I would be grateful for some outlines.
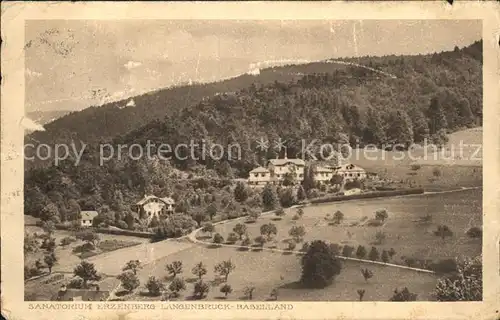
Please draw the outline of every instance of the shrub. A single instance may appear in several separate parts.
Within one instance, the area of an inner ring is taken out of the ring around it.
[[[364,246],[360,245],[359,245],[356,251],[356,256],[357,258],[362,259],[366,256],[367,252],[366,248]]]
[[[457,263],[455,259],[443,259],[436,262],[434,262],[429,265],[429,269],[437,273],[452,273],[457,271],[457,267],[458,267]]]
[[[296,242],[292,240],[288,242],[287,250],[290,251],[291,251],[295,250],[296,246]]]
[[[81,253],[90,252],[96,249],[94,245],[91,243],[85,243],[81,245],[79,245],[73,248],[72,252],[75,253]]]
[[[72,278],[67,285],[68,288],[78,289],[82,289],[83,287],[84,282],[82,278],[78,276],[76,276]]]
[[[383,222],[388,218],[388,214],[387,210],[383,209],[382,209],[375,211],[375,219]]]
[[[416,301],[417,297],[417,294],[412,293],[408,290],[407,286],[400,291],[397,289],[394,290],[394,294],[393,295],[390,299],[390,301],[400,301],[398,302],[407,301]]]
[[[389,255],[387,251],[385,250],[382,251],[381,260],[385,263],[387,263],[389,260]]]
[[[266,239],[264,236],[260,235],[261,236],[257,236],[254,240],[256,244],[257,244],[261,247],[263,247],[267,240]]]
[[[465,233],[471,238],[482,238],[482,229],[478,227],[472,227]]]
[[[372,247],[369,253],[368,258],[373,261],[375,261],[379,259],[379,254],[378,250],[374,247]]]
[[[247,232],[247,228],[245,224],[239,223],[238,224],[237,223],[233,229],[233,232],[238,235],[240,240],[241,240],[243,235]]]
[[[255,287],[251,286],[249,286],[244,288],[244,295],[245,299],[250,300],[254,299],[253,298],[253,293],[255,289]]]
[[[153,276],[150,276],[146,284],[146,287],[150,295],[155,296],[159,296],[164,289],[164,285],[163,284],[160,280]]]
[[[330,250],[332,254],[332,255],[336,256],[340,254],[341,250],[341,246],[339,244],[335,243],[331,243],[329,246]]]
[[[354,247],[347,245],[346,245],[343,247],[342,254],[345,257],[351,257],[353,252],[354,252]]]
[[[218,233],[216,233],[213,238],[213,243],[216,244],[222,244],[224,241],[224,239],[222,235]]]
[[[208,284],[207,284],[201,280],[197,282],[196,282],[194,286],[193,295],[194,298],[197,299],[203,299],[207,295],[209,291],[209,287]]]
[[[64,247],[76,241],[76,239],[72,237],[65,237],[60,240],[60,245]]]
[[[275,211],[275,215],[279,218],[281,218],[286,215],[286,213],[284,209],[282,208],[280,208]]]
[[[332,281],[334,277],[340,273],[341,269],[340,261],[332,255],[328,246],[325,242],[318,240],[312,242],[308,248],[306,254],[301,258],[302,270],[301,281],[306,287],[322,288],[328,285]]]
[[[140,283],[136,275],[131,271],[128,271],[124,272],[118,276],[117,275],[117,279],[121,281],[122,286],[127,292],[131,292],[138,287],[139,287]]]
[[[226,283],[227,284],[222,285],[220,289],[220,292],[224,294],[225,297],[233,291],[231,286],[230,285]]]
[[[227,242],[233,244],[237,241],[239,240],[238,234],[237,236],[236,233],[232,232],[228,235]]]
[[[302,226],[293,226],[289,231],[289,235],[292,237],[294,241],[298,243],[303,241],[303,237],[305,236],[306,232],[304,227]]]
[[[368,279],[372,278],[373,276],[373,272],[370,270],[366,268],[364,268],[362,269],[361,270],[362,275],[367,283]]]
[[[179,292],[184,290],[186,289],[186,285],[184,280],[181,278],[174,278],[170,284],[169,283],[168,289],[172,292],[172,296],[174,297],[178,297],[179,296]]]

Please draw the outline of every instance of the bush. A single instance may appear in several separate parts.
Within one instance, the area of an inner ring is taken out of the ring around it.
[[[172,296],[174,297],[178,297],[179,296],[179,292],[184,290],[186,289],[186,285],[184,280],[180,278],[174,278],[170,284],[169,285],[168,289],[172,292]]]
[[[233,291],[232,287],[228,284],[227,283],[222,286],[221,285],[220,292],[224,294],[225,297]]]
[[[228,236],[227,241],[228,243],[233,244],[237,241],[239,240],[239,238],[237,234],[233,232],[231,232]]]
[[[80,253],[91,252],[95,250],[97,248],[91,243],[85,243],[81,245],[79,245],[73,248],[72,252],[75,253]]]
[[[378,260],[380,256],[378,250],[374,247],[372,247],[368,255],[368,258],[373,261],[374,261]]]
[[[354,247],[347,245],[346,245],[343,247],[342,254],[345,257],[351,257],[353,252],[354,252]]]
[[[151,276],[146,284],[146,288],[147,288],[150,295],[154,296],[158,296],[160,295],[162,290],[164,290],[164,286],[162,282],[154,277],[155,276]]]
[[[429,269],[437,273],[452,273],[457,271],[457,263],[455,259],[442,259],[429,265]]]
[[[301,282],[307,287],[322,288],[330,284],[334,277],[340,273],[341,269],[341,264],[339,260],[332,255],[328,246],[325,242],[318,240],[312,242],[308,248],[306,254],[301,258],[302,269]]]
[[[209,291],[209,287],[208,284],[207,284],[201,280],[197,282],[196,282],[194,286],[193,297],[196,299],[203,299],[207,295]]]
[[[390,301],[397,301],[401,302],[406,301],[416,301],[417,297],[417,294],[412,293],[408,290],[407,286],[400,291],[397,290],[399,289],[395,289],[394,292],[393,296],[390,299]]]
[[[290,251],[291,251],[295,250],[296,246],[296,242],[292,240],[288,242],[287,250]]]
[[[482,233],[483,235],[482,229],[478,227],[472,227],[465,233],[471,238],[482,238]]]
[[[78,289],[82,289],[84,284],[84,282],[82,278],[78,276],[76,276],[72,278],[67,285],[68,288]]]
[[[138,287],[139,287],[140,283],[139,280],[135,274],[131,271],[126,271],[121,274],[117,276],[117,279],[121,281],[122,286],[127,292],[131,292]]]
[[[63,247],[68,245],[76,241],[76,239],[72,237],[65,237],[60,240],[60,246],[64,246]]]
[[[367,252],[366,248],[364,246],[360,245],[359,245],[356,251],[356,256],[358,259],[362,259],[366,256]]]
[[[224,239],[222,235],[218,233],[216,233],[213,238],[213,243],[216,244],[222,244],[224,241]]]

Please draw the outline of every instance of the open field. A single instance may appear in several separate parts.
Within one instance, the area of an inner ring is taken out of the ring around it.
[[[472,226],[482,227],[482,189],[476,189],[453,192],[350,201],[310,206],[304,208],[304,216],[299,220],[293,221],[292,217],[297,209],[286,210],[287,214],[283,219],[278,220],[272,215],[265,215],[259,218],[256,223],[246,223],[249,236],[252,240],[260,234],[260,225],[271,222],[277,226],[278,232],[275,238],[278,248],[286,249],[287,244],[283,241],[289,238],[288,232],[293,225],[303,225],[306,230],[305,241],[320,239],[324,241],[354,246],[363,245],[368,248],[375,245],[379,250],[394,248],[397,252],[393,262],[402,264],[401,257],[410,257],[422,259],[436,259],[453,258],[463,255],[472,256],[481,254],[481,239],[471,239],[464,233]],[[363,216],[373,220],[375,211],[379,209],[386,209],[390,216],[382,227],[361,226]],[[332,214],[338,210],[343,211],[345,218],[340,226],[331,225],[324,219],[327,214]],[[432,233],[441,224],[447,224],[455,234],[451,237],[443,240]],[[216,226],[216,232],[220,232],[225,239],[239,221],[233,221]],[[382,244],[374,245],[377,230],[385,233],[386,238]],[[432,214],[432,221],[428,223],[421,223],[416,220],[427,214]],[[356,226],[350,226],[354,223],[360,223]]]
[[[193,284],[196,278],[191,272],[192,267],[198,262],[202,262],[207,266],[208,274],[203,277],[204,281],[211,282],[210,291],[206,299],[210,300],[219,299],[224,295],[219,292],[220,281],[215,280],[214,268],[215,264],[221,261],[231,259],[236,266],[235,270],[229,275],[228,282],[233,288],[233,293],[227,298],[233,300],[242,299],[245,286],[255,286],[254,300],[267,300],[272,289],[279,288],[279,295],[278,300],[293,301],[352,301],[358,299],[356,289],[366,289],[365,300],[389,300],[395,288],[407,286],[412,292],[418,293],[418,300],[432,300],[431,294],[436,282],[436,277],[431,274],[420,273],[413,271],[374,265],[362,265],[356,262],[345,262],[342,272],[328,288],[314,290],[301,288],[297,283],[301,274],[300,256],[261,251],[238,251],[232,248],[214,248],[208,249],[202,246],[198,246],[174,254],[160,260],[146,267],[139,272],[139,276],[142,286],[133,294],[122,296],[126,300],[157,300],[161,297],[149,297],[139,292],[147,292],[143,285],[150,275],[162,280],[168,286],[169,280],[165,265],[176,260],[182,261],[184,265],[184,272],[181,276],[187,281],[187,289],[181,295],[180,300],[190,299],[193,289]],[[366,283],[360,272],[360,267],[367,267],[374,272],[374,277]]]

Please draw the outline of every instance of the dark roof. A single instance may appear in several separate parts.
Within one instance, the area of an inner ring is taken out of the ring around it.
[[[53,300],[60,301],[72,301],[76,300],[89,301],[104,301],[109,297],[110,293],[109,291],[100,291],[89,289],[90,290],[78,289],[67,289],[64,291],[59,291],[56,295]]]

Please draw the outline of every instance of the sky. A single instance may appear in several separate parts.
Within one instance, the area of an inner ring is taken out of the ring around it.
[[[26,111],[77,110],[109,101],[118,100],[156,89],[188,82],[210,82],[250,72],[260,65],[274,65],[283,60],[315,61],[325,59],[370,55],[411,54],[438,52],[468,45],[481,38],[482,30],[481,21],[477,20],[263,20],[255,21],[218,20],[30,20],[25,25],[25,87]]]

